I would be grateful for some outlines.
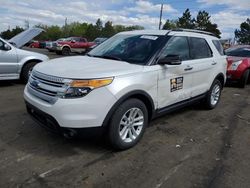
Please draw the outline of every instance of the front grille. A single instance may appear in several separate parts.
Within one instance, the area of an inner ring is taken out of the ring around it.
[[[47,102],[53,104],[57,101],[58,97],[57,98],[57,93],[60,92],[60,93],[65,91],[66,89],[65,85],[63,82],[63,78],[48,75],[35,71],[33,71],[29,79],[28,88],[29,93],[41,99],[42,100]]]

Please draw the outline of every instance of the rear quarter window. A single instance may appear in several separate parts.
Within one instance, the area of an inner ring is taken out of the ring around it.
[[[206,40],[203,38],[190,37],[189,39],[190,43],[190,54],[192,59],[197,59],[208,58],[212,57],[212,52]]]
[[[212,41],[213,43],[220,55],[225,55],[224,49],[223,48],[221,42],[217,40],[214,40]]]

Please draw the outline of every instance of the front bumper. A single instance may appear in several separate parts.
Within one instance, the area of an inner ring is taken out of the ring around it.
[[[82,128],[101,127],[103,124],[105,118],[111,108],[117,100],[109,90],[105,87],[99,88],[90,92],[89,94],[84,97],[75,99],[63,99],[59,98],[54,104],[50,104],[36,97],[29,93],[26,85],[24,92],[24,98],[27,103],[29,114],[32,110],[37,112],[31,116],[38,116],[34,118],[49,119],[49,123],[58,124],[54,127],[75,128]],[[47,120],[42,122],[41,119],[39,123],[46,124]]]
[[[242,75],[242,71],[236,70],[227,70],[227,79],[230,80],[239,80],[240,79]]]
[[[51,50],[56,51],[62,51],[62,47],[60,46],[55,46],[57,47],[53,46],[51,49]]]

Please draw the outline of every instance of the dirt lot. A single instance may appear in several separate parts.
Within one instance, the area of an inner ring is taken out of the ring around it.
[[[95,138],[69,141],[46,132],[35,123],[27,114],[22,96],[24,85],[14,82],[0,82],[0,127],[0,187],[85,187],[116,188],[120,187],[179,188],[192,188],[196,187],[213,188],[246,188],[250,186],[250,152],[249,148],[250,140],[250,85],[245,89],[239,89],[235,87],[225,87],[220,104],[215,110],[207,111],[198,105],[192,106],[171,114],[166,115],[151,122],[141,142],[135,147],[129,150],[121,152],[115,152],[102,140]]]

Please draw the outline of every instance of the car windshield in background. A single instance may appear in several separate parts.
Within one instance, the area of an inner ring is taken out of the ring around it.
[[[250,57],[250,48],[242,47],[244,48],[232,48],[228,49],[225,51],[226,55],[230,56],[243,57]]]
[[[119,34],[109,39],[95,48],[89,53],[86,55],[90,56],[104,58],[124,61],[135,64],[146,64],[147,62],[157,50],[160,46],[163,40],[164,36],[146,35],[131,35]]]

